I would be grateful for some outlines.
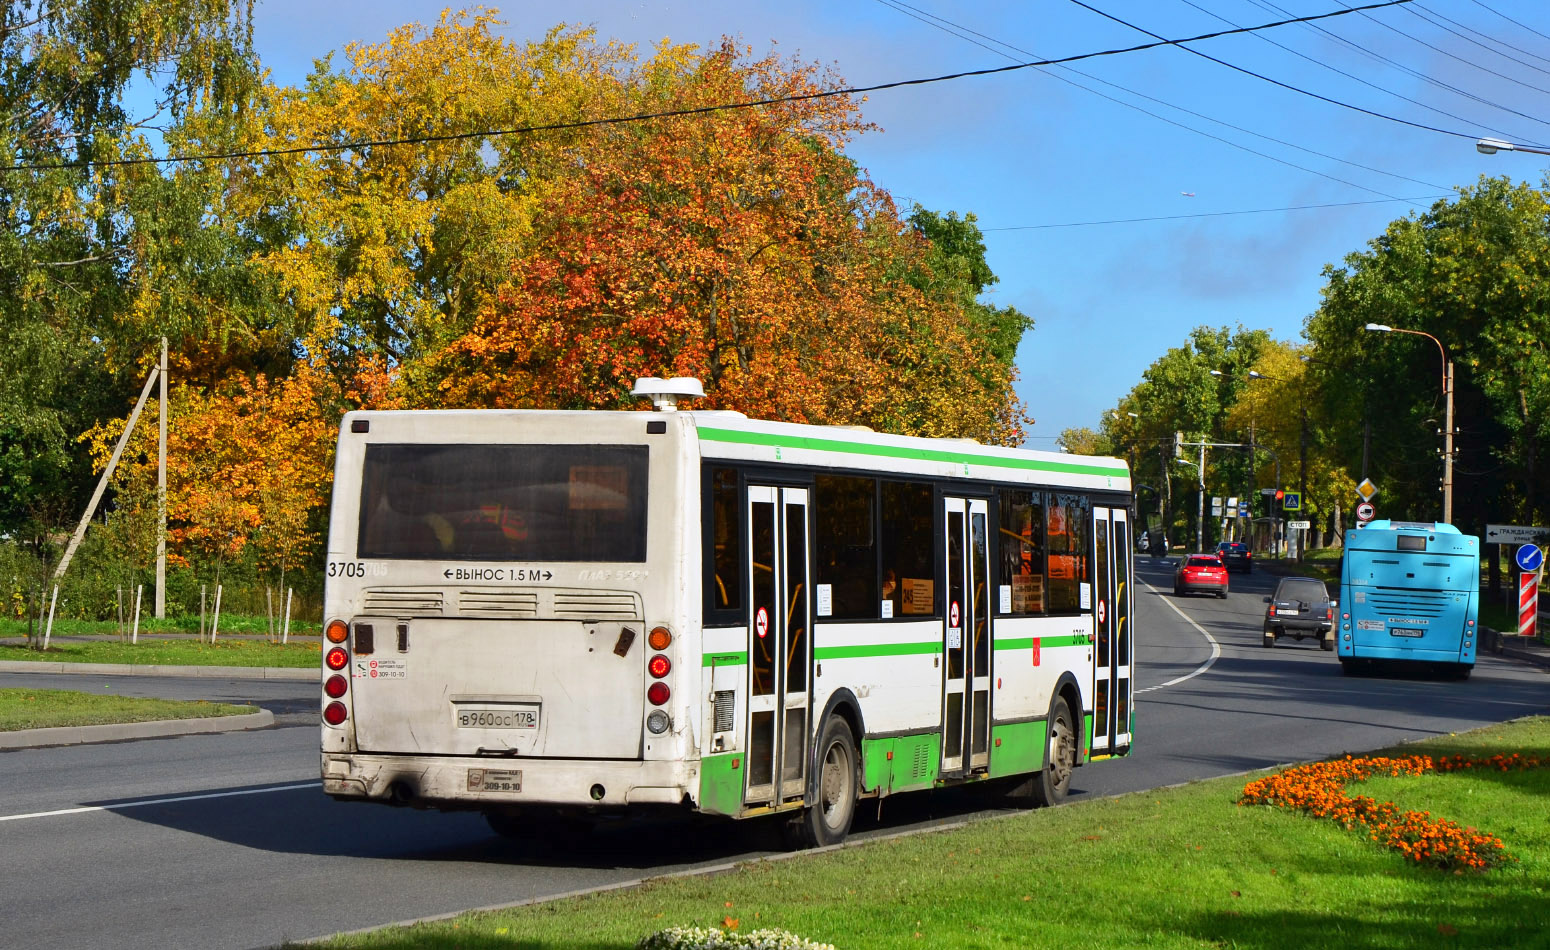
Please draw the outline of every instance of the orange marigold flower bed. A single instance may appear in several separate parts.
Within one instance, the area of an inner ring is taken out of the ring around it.
[[[1420,811],[1402,810],[1390,802],[1379,802],[1368,796],[1347,796],[1346,785],[1375,776],[1417,776],[1430,772],[1452,772],[1476,769],[1508,771],[1538,768],[1546,764],[1536,757],[1513,754],[1480,759],[1418,755],[1398,758],[1356,757],[1293,767],[1247,784],[1238,804],[1260,804],[1299,810],[1316,817],[1332,819],[1350,830],[1363,825],[1371,839],[1395,850],[1417,863],[1445,870],[1486,870],[1513,859],[1499,838]]]

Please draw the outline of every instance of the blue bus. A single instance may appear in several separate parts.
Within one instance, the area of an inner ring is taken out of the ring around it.
[[[1479,587],[1479,541],[1448,524],[1379,520],[1346,534],[1339,598],[1341,621],[1336,650],[1346,674],[1381,661],[1403,661],[1440,665],[1459,679],[1468,678],[1476,658]]]

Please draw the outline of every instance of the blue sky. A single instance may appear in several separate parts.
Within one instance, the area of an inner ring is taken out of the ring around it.
[[[1550,121],[1550,5],[1540,0],[1417,0],[1413,4],[1195,44],[1204,53],[1321,96],[1466,136],[1420,130],[1316,100],[1171,47],[1088,60],[1070,70],[1031,70],[872,93],[863,116],[882,128],[855,141],[848,152],[903,204],[977,214],[997,276],[993,302],[1017,306],[1037,321],[1018,352],[1019,392],[1035,420],[1027,445],[1050,449],[1062,428],[1097,425],[1152,361],[1200,325],[1263,328],[1284,340],[1299,340],[1304,319],[1318,304],[1322,268],[1361,248],[1390,222],[1487,173],[1540,184],[1547,159],[1526,153],[1479,155],[1472,139],[1487,135],[1543,146],[1550,138]],[[713,46],[723,35],[830,66],[853,87],[1134,45],[1149,38],[1066,0],[957,4],[926,0],[753,0],[737,3],[672,0],[574,0],[503,7],[508,37],[534,40],[558,22],[595,27],[599,34],[649,48],[660,40]],[[426,0],[317,1],[258,0],[254,41],[275,82],[300,83],[316,59],[353,41],[379,42],[397,24],[434,21],[444,5]],[[1334,11],[1358,0],[1087,0],[1093,6],[1169,38]],[[1237,212],[1331,204],[1341,207],[1241,214]],[[1138,217],[1168,220],[1062,227]],[[969,40],[938,28],[945,19]]]

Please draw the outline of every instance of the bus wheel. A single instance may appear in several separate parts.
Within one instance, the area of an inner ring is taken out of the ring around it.
[[[1064,800],[1068,792],[1078,753],[1078,745],[1073,716],[1065,699],[1058,696],[1052,706],[1047,728],[1048,736],[1045,766],[1033,779],[1031,792],[1034,804],[1041,806],[1052,806]]]
[[[856,746],[848,724],[838,716],[830,716],[825,723],[820,738],[816,760],[818,773],[810,787],[816,792],[816,799],[805,808],[797,820],[798,841],[805,847],[824,847],[842,842],[848,834],[856,809],[859,785]]]

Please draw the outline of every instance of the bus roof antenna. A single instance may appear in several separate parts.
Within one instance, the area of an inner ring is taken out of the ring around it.
[[[689,398],[703,398],[705,394],[700,380],[693,377],[676,377],[666,380],[654,377],[637,378],[631,393],[633,396],[650,398],[656,411],[669,412],[676,411],[678,400]]]

